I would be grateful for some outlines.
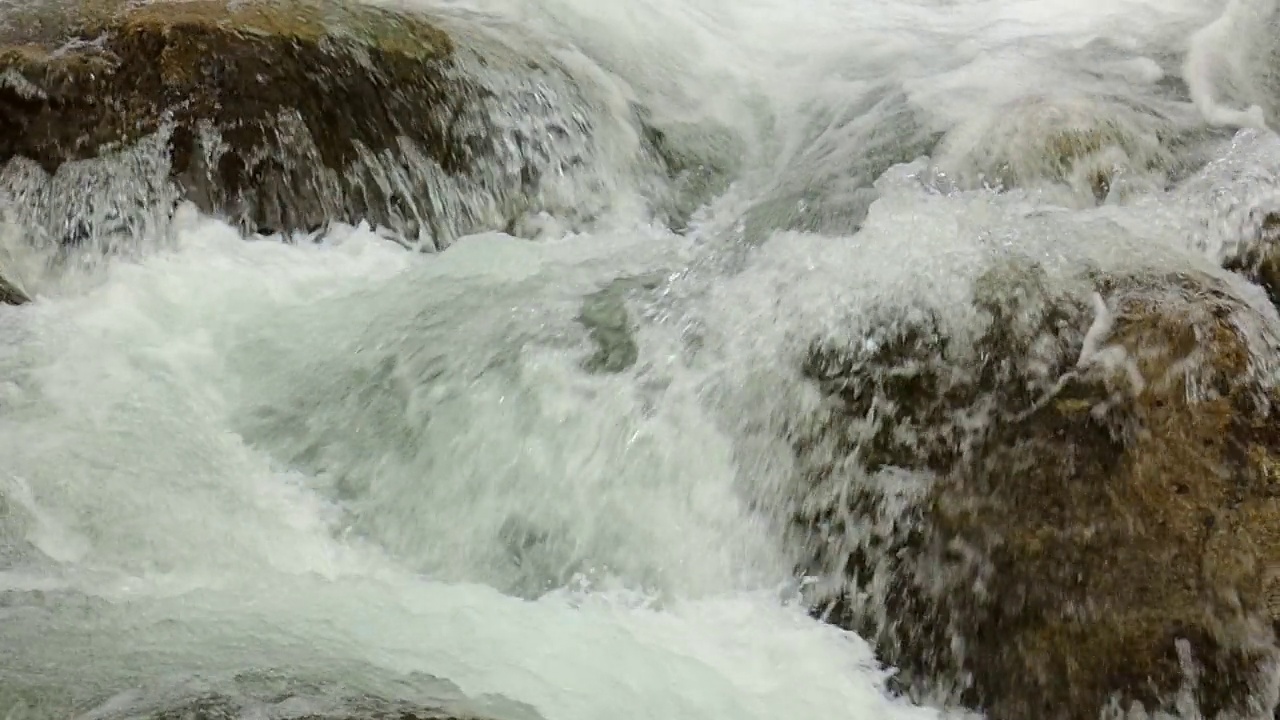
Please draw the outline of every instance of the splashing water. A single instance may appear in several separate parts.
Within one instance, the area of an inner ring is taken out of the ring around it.
[[[363,712],[368,698],[457,707],[497,718],[928,718],[942,713],[889,697],[871,651],[860,638],[808,618],[792,574],[795,556],[772,509],[791,466],[773,430],[804,398],[793,372],[796,353],[815,335],[861,336],[873,307],[929,305],[958,327],[974,321],[960,309],[975,274],[1000,254],[1033,255],[1051,269],[1085,263],[1215,271],[1220,256],[1258,239],[1259,217],[1280,203],[1280,144],[1273,135],[1272,3],[1164,1],[724,0],[416,0],[400,2],[550,53],[578,82],[595,125],[613,124],[595,161],[625,176],[640,106],[676,170],[667,190],[698,208],[679,233],[652,221],[650,186],[632,181],[586,183],[567,195],[611,210],[567,233],[550,209],[538,241],[476,233],[436,256],[407,253],[363,226],[337,224],[316,242],[288,245],[252,238],[182,205],[171,220],[126,224],[138,252],[74,273],[30,251],[19,211],[0,226],[1,261],[39,300],[0,314],[0,709],[12,718],[131,716],[214,693],[251,713]]]

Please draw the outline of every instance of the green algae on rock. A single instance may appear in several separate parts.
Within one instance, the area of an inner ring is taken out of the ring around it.
[[[975,286],[974,305],[989,321],[975,338],[955,337],[926,314],[901,322],[889,320],[865,346],[812,345],[802,372],[826,399],[823,408],[791,433],[803,480],[793,519],[810,552],[802,572],[817,576],[816,612],[867,637],[899,672],[894,682],[904,691],[981,708],[993,719],[1093,720],[1107,706],[1165,709],[1193,700],[1207,718],[1225,710],[1248,713],[1255,698],[1271,695],[1277,655],[1271,596],[1280,555],[1280,400],[1275,384],[1274,328],[1223,279],[1200,274],[1089,274],[1071,291],[1055,289],[1033,268],[994,269]]]

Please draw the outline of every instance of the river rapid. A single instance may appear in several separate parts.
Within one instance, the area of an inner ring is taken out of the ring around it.
[[[30,250],[20,212],[5,211],[0,250],[36,302],[0,309],[0,719],[134,717],[212,695],[232,699],[250,718],[369,712],[394,702],[450,707],[498,719],[925,720],[945,713],[894,697],[863,639],[809,617],[781,513],[791,456],[774,431],[803,399],[794,370],[798,354],[815,335],[858,337],[863,308],[922,302],[944,308],[962,296],[983,258],[1009,251],[1056,261],[1206,267],[1256,232],[1258,211],[1280,210],[1280,91],[1275,7],[1261,0],[405,0],[399,7],[425,10],[554,58],[577,82],[598,137],[591,173],[566,176],[560,198],[574,213],[534,212],[515,228],[459,238],[443,253],[411,253],[367,226],[338,224],[293,244],[250,236],[189,207],[135,231],[130,251],[106,259],[93,248],[54,264]],[[654,127],[683,171],[659,189],[634,164],[643,128]]]

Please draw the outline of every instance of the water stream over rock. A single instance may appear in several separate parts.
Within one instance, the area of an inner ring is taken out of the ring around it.
[[[1274,4],[1268,0],[891,0],[242,0],[0,0],[0,718],[475,718],[503,720],[870,718],[1273,718],[1280,697],[1277,382],[1280,365],[1280,174]]]

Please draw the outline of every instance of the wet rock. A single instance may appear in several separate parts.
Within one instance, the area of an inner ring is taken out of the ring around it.
[[[394,703],[373,698],[349,699],[339,701],[297,697],[286,694],[275,697],[238,699],[221,695],[211,695],[167,704],[163,707],[141,708],[123,712],[99,711],[94,716],[120,720],[245,720],[250,718],[276,720],[484,720],[484,716],[468,712],[459,712],[405,703]]]
[[[1260,219],[1254,233],[1251,233],[1250,242],[1245,243],[1223,261],[1224,267],[1240,274],[1247,279],[1261,286],[1266,292],[1273,305],[1280,307],[1280,215],[1268,213]]]
[[[393,699],[329,682],[300,680],[284,670],[258,670],[240,672],[232,679],[213,680],[221,689],[165,688],[147,685],[117,695],[82,716],[110,720],[385,720],[541,720],[541,716],[530,706],[495,695],[467,698],[449,681],[417,673],[404,676],[399,684],[404,699]],[[191,685],[210,685],[210,678],[189,681]],[[32,717],[47,716],[33,707]],[[417,688],[432,688],[425,694]]]
[[[268,718],[283,720],[479,720],[476,716],[457,714],[435,709],[400,706],[383,703],[370,707],[343,707],[320,710],[298,710],[287,707],[287,698],[264,708],[261,702],[241,703],[227,697],[211,696],[187,702],[181,705],[134,716],[140,719],[151,720],[239,720],[243,718]]]
[[[18,287],[0,275],[0,304],[19,305],[29,302],[29,297]]]
[[[661,194],[669,196],[659,200],[668,210],[668,224],[677,231],[686,231],[696,211],[728,189],[730,182],[740,171],[747,152],[742,139],[723,127],[694,123],[671,122],[661,126],[654,124],[642,107],[637,109],[644,145],[666,171],[671,183]]]
[[[975,286],[974,305],[987,321],[972,337],[946,330],[935,314],[887,315],[879,331],[858,347],[815,342],[802,371],[825,399],[822,408],[791,432],[802,479],[792,517],[809,550],[804,572],[820,578],[814,590],[816,612],[873,640],[885,661],[901,669],[895,681],[907,694],[982,708],[993,719],[1093,720],[1104,707],[1182,710],[1194,703],[1207,718],[1228,711],[1269,718],[1276,701],[1275,587],[1280,558],[1280,414],[1277,404],[1275,327],[1224,279],[1202,275],[1087,275],[1074,284],[1050,283],[1033,267],[993,269]]]
[[[555,93],[555,81],[538,81],[539,64],[522,58],[518,63],[532,78],[529,91],[501,98],[528,128],[496,128],[493,124],[495,91],[462,66],[463,49],[432,20],[363,3],[332,0],[165,0],[139,5],[116,0],[44,0],[7,10],[0,31],[0,165],[7,165],[8,191],[21,206],[58,209],[47,188],[12,177],[55,173],[77,163],[106,158],[114,165],[79,169],[63,182],[87,192],[119,173],[120,156],[148,138],[159,138],[160,168],[144,168],[128,187],[93,193],[106,206],[123,196],[146,196],[156,204],[172,203],[163,190],[170,179],[181,196],[252,231],[310,231],[336,218],[383,225],[431,247],[443,247],[459,234],[480,227],[501,227],[548,170],[573,153],[553,144],[572,145],[588,128],[557,126],[535,107]],[[120,210],[88,208],[79,213],[108,226]],[[73,227],[61,232],[63,244],[82,236]],[[511,58],[489,57],[497,71]],[[61,218],[49,217],[45,224],[57,229]]]
[[[1138,105],[1118,98],[1022,97],[988,115],[978,117],[952,130],[938,146],[937,167],[952,181],[965,188],[993,187],[1002,189],[1052,185],[1066,189],[1063,199],[1083,207],[1107,200],[1119,180],[1144,188],[1159,189],[1171,178],[1184,174],[1198,163],[1195,148],[1205,135],[1199,123],[1171,115],[1162,108]]]

